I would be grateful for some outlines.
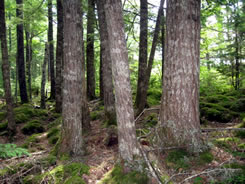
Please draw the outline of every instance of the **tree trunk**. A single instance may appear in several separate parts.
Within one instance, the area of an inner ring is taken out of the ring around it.
[[[136,132],[134,121],[134,113],[133,109],[131,89],[130,82],[130,78],[128,58],[128,54],[126,44],[122,11],[122,7],[121,0],[105,0],[105,10],[107,29],[108,30],[109,44],[112,63],[112,69],[113,77],[115,88],[115,99],[116,111],[118,126],[118,132],[119,152],[121,159],[129,163],[133,161],[135,155],[139,155],[139,151],[137,147]]]
[[[28,85],[28,89],[29,95],[30,100],[32,100],[32,96],[31,83],[31,49],[30,34],[28,30],[25,31],[26,39],[26,67],[27,71],[26,74],[28,78],[27,81]]]
[[[200,0],[189,0],[183,1],[173,0],[169,0],[167,6],[167,23],[166,38],[166,59],[164,67],[163,93],[160,114],[160,127],[158,133],[160,138],[159,143],[162,147],[170,146],[181,147],[185,147],[189,152],[196,153],[204,151],[207,148],[201,136],[199,112],[199,78],[200,68],[199,64],[200,56]]]
[[[7,37],[6,31],[5,12],[5,7],[4,0],[0,1],[0,25],[1,29],[0,34],[0,38],[2,54],[2,66],[3,82],[7,107],[7,115],[8,125],[9,135],[11,135],[15,134],[16,130],[16,126],[14,116],[13,107],[13,103],[11,94],[10,75],[10,66],[8,58],[8,54],[7,41],[6,37]]]
[[[112,62],[110,52],[110,48],[108,47],[109,43],[109,36],[107,30],[106,19],[105,14],[105,10],[104,6],[105,2],[104,0],[97,0],[98,14],[100,32],[101,50],[102,70],[103,82],[103,86],[104,94],[103,92],[104,106],[105,114],[108,125],[115,124],[116,122],[115,100],[115,97],[113,91],[114,88],[112,78]]]
[[[82,5],[80,0],[63,0],[64,16],[64,55],[63,90],[62,117],[63,117],[61,140],[59,154],[67,154],[71,156],[80,156],[84,154],[83,146],[82,129],[82,123],[83,117],[82,109],[84,101],[83,102],[82,91],[83,84],[82,77],[82,68],[83,58],[82,41],[81,37],[82,33],[82,14],[81,9]]]
[[[57,0],[57,18],[58,22],[57,29],[57,37],[56,56],[56,84],[55,82],[56,88],[56,96],[55,94],[56,102],[56,111],[57,113],[61,113],[62,111],[62,74],[63,64],[62,66],[63,60],[63,41],[64,43],[63,36],[63,9],[62,0]]]
[[[144,86],[142,89],[141,94],[139,101],[140,102],[137,109],[137,113],[135,114],[140,114],[144,109],[147,102],[147,92],[148,90],[151,73],[153,63],[155,54],[156,47],[158,42],[158,38],[161,26],[161,21],[162,17],[163,7],[165,0],[161,0],[160,5],[158,12],[157,20],[155,29],[153,39],[152,46],[150,54],[148,63],[147,68],[145,72],[144,77],[140,80],[143,80]]]
[[[52,0],[48,0],[48,23],[49,21],[48,28],[48,35],[49,51],[49,56],[50,70],[51,86],[51,92],[50,99],[55,99],[55,80],[54,63],[54,51],[53,28],[53,19],[52,4]]]
[[[235,41],[235,90],[238,90],[240,86],[240,69],[239,54],[239,50],[238,35],[238,31],[236,30]],[[238,28],[234,28],[236,29],[237,29]]]
[[[88,3],[88,12],[87,19],[88,17],[87,26],[87,50],[86,48],[87,58],[87,96],[89,100],[92,100],[96,98],[95,93],[95,75],[94,56],[94,36],[95,18],[95,12],[94,14],[95,8],[95,0],[89,0]]]
[[[161,25],[162,31],[161,29],[162,35],[162,41],[161,39],[162,43],[162,81],[163,79],[164,67],[165,55],[164,50],[165,52],[165,23],[164,8],[162,11],[162,27]]]
[[[46,98],[45,91],[46,79],[47,63],[49,59],[49,48],[47,43],[45,46],[45,54],[44,61],[42,67],[42,74],[41,89],[41,108],[44,109],[46,108],[46,102],[45,104]]]
[[[20,91],[21,103],[28,103],[28,98],[26,86],[25,67],[24,52],[24,48],[23,29],[23,23],[19,23],[18,25],[17,23],[17,61],[18,75],[19,87]],[[21,0],[16,0],[17,7],[16,11],[16,15],[21,21],[23,18],[23,11],[22,13],[23,1]]]
[[[136,95],[136,99],[135,103],[137,110],[140,106],[140,104],[142,100],[142,98],[141,96],[143,92],[143,88],[145,88],[144,81],[146,71],[147,67],[148,56],[147,52],[148,40],[147,42],[148,32],[148,7],[147,0],[140,0],[140,33],[139,52],[139,57],[138,76],[137,91]]]

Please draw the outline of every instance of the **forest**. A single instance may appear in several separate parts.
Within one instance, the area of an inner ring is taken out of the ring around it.
[[[245,47],[245,0],[0,0],[0,176],[0,184],[175,184],[245,184]]]

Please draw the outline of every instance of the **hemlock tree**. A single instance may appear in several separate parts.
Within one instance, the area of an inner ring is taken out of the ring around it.
[[[46,101],[45,89],[46,81],[46,77],[47,63],[49,59],[49,47],[47,43],[45,45],[45,54],[44,61],[42,67],[42,73],[41,88],[41,108],[44,109],[46,108],[46,103],[45,99]]]
[[[147,92],[148,90],[151,73],[152,68],[154,60],[155,53],[157,44],[158,44],[158,39],[161,26],[162,22],[163,5],[164,5],[165,0],[161,0],[158,12],[157,19],[154,32],[151,50],[149,58],[146,69],[144,70],[142,70],[140,71],[145,73],[143,75],[141,72],[140,76],[142,76],[142,78],[138,78],[142,81],[137,83],[141,84],[138,86],[140,89],[139,91],[138,88],[136,100],[137,110],[136,114],[140,114],[144,109],[147,102]]]
[[[169,0],[167,5],[166,36],[166,59],[164,64],[163,93],[160,114],[160,128],[158,132],[159,134],[161,146],[170,146],[185,147],[190,152],[194,153],[203,151],[207,148],[201,136],[199,112],[199,79],[200,31],[200,0],[189,0],[183,1],[173,0]]]
[[[28,103],[28,99],[26,85],[25,69],[24,50],[24,46],[23,23],[18,23],[17,26],[17,60],[18,76],[19,87],[20,91],[21,103]],[[21,20],[23,20],[23,9],[22,11],[23,5],[23,1],[21,0],[16,0],[16,6],[17,4],[16,13],[16,17],[17,17]]]
[[[136,131],[134,121],[134,113],[133,109],[131,89],[130,82],[130,78],[128,58],[128,54],[126,44],[124,29],[124,25],[122,11],[122,7],[121,0],[105,0],[105,8],[106,22],[109,40],[109,44],[110,52],[112,63],[112,70],[115,89],[115,103],[117,119],[118,127],[118,132],[119,152],[121,159],[129,163],[133,161],[135,155],[139,155],[139,150],[137,147]]]
[[[56,56],[56,80],[55,85],[56,91],[55,89],[56,94],[55,96],[56,102],[56,106],[55,108],[57,113],[61,113],[62,111],[62,78],[63,60],[63,7],[62,0],[57,0],[57,37]]]
[[[3,82],[7,107],[7,111],[8,129],[11,135],[13,135],[16,131],[16,126],[14,117],[13,106],[13,102],[11,94],[10,75],[10,66],[8,58],[7,38],[6,31],[5,12],[5,5],[4,0],[1,0],[0,3],[0,28],[1,26],[0,37],[1,46],[2,56],[2,68]]]
[[[148,32],[148,7],[147,0],[140,0],[140,33],[139,52],[139,57],[138,76],[137,91],[136,95],[136,99],[135,104],[138,109],[142,100],[142,98],[141,96],[143,92],[143,88],[145,87],[144,83],[145,73],[146,73],[148,57],[147,52],[147,46],[148,40],[147,42]]]
[[[50,72],[51,84],[51,92],[50,99],[55,99],[55,79],[54,62],[54,54],[53,31],[53,19],[52,4],[52,0],[48,0],[48,35],[49,51],[49,63],[50,69],[49,67]]]
[[[110,50],[108,46],[109,44],[109,40],[107,29],[105,13],[104,4],[105,4],[104,0],[97,0],[98,15],[100,34],[100,38],[101,44],[100,42],[101,52],[101,57],[102,63],[101,61],[102,67],[101,66],[102,70],[103,79],[102,77],[103,83],[103,96],[105,111],[106,120],[108,123],[108,125],[115,123],[116,123],[115,101],[115,97],[113,91],[114,88],[112,78],[112,62],[110,52]]]
[[[82,121],[83,117],[82,108],[82,103],[84,103],[82,95],[82,83],[86,81],[82,81],[82,67],[83,53],[82,44],[83,42],[81,37],[82,33],[82,13],[81,9],[82,5],[80,0],[63,0],[64,16],[64,61],[63,84],[63,94],[62,113],[63,121],[62,126],[60,147],[59,154],[67,154],[71,156],[79,156],[84,154],[83,146],[82,131]]]
[[[88,13],[87,18],[88,16],[87,27],[87,47],[86,51],[87,55],[86,60],[87,58],[87,96],[89,100],[92,100],[96,98],[95,93],[95,78],[94,53],[94,36],[95,18],[95,0],[88,0]]]

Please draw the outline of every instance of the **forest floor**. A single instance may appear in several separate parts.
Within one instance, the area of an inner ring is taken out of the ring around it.
[[[233,182],[234,178],[238,176],[244,177],[244,174],[239,175],[235,174],[242,169],[244,173],[245,161],[245,138],[237,136],[237,133],[231,130],[227,131],[219,131],[203,132],[203,136],[207,139],[210,145],[210,151],[202,155],[196,156],[190,155],[182,149],[158,150],[154,150],[154,128],[157,122],[158,112],[158,105],[144,112],[136,121],[137,133],[139,137],[143,135],[150,135],[140,140],[143,149],[152,165],[155,169],[156,174],[159,176],[163,183],[193,183],[197,184],[208,183],[240,183],[238,182]],[[41,133],[30,135],[23,134],[23,127],[28,123],[23,123],[17,124],[17,133],[12,143],[20,147],[27,148],[31,155],[11,158],[0,158],[0,183],[35,183],[35,175],[44,176],[44,173],[51,172],[62,163],[58,161],[43,164],[42,160],[49,158],[50,152],[53,148],[57,140],[55,139],[58,134],[54,133],[50,133],[60,129],[59,115],[50,112],[53,110],[50,108],[45,116],[35,118],[31,117],[29,121],[34,119],[41,121],[45,131]],[[95,103],[90,106],[92,113],[91,130],[87,136],[85,133],[86,155],[83,159],[84,164],[89,165],[89,174],[83,174],[82,178],[86,183],[91,184],[100,183],[104,176],[110,172],[116,164],[118,156],[118,145],[115,137],[116,133],[111,136],[111,130],[105,127],[103,121],[103,109],[99,107],[99,103]],[[241,121],[235,120],[229,123],[207,122],[203,128],[235,128]],[[59,183],[54,179],[45,177],[37,183]],[[6,136],[2,135],[0,138],[0,144],[5,144],[10,143]],[[20,163],[28,163],[31,165],[27,167],[23,165],[19,166]],[[158,183],[153,178],[152,183]]]

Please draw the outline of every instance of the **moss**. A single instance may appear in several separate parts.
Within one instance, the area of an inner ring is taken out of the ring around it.
[[[245,139],[245,131],[237,131],[235,134],[235,136],[240,138]]]
[[[48,183],[53,182],[57,184],[68,183],[66,184],[73,183],[77,183],[75,182],[80,181],[80,183],[85,183],[82,178],[82,175],[85,174],[89,174],[89,168],[87,165],[80,163],[69,163],[71,164],[64,165],[60,165],[56,167],[50,171],[46,172],[43,174],[33,178],[33,180],[37,183],[39,183],[44,177],[47,182]],[[75,177],[79,177],[81,179],[79,180]],[[72,181],[73,180],[75,181]]]
[[[8,122],[3,122],[5,123],[0,123],[0,132],[3,131],[5,131],[6,130],[8,126]]]
[[[56,127],[51,128],[48,132],[47,137],[47,138],[51,138],[50,137],[58,135],[60,133],[60,129]]]
[[[145,125],[148,127],[154,127],[158,122],[158,115],[155,113],[151,113],[150,115],[146,117],[144,121],[145,121]]]
[[[225,168],[240,169],[241,169],[241,172],[236,173],[229,178],[227,178],[224,182],[223,180],[222,184],[228,184],[232,183],[236,184],[245,183],[245,165],[240,163],[234,162],[233,163],[227,164],[224,165]]]
[[[7,168],[3,168],[5,169],[0,169],[0,177],[2,177],[8,173],[9,169]]]
[[[86,184],[82,178],[78,176],[71,176],[73,177],[69,177],[64,183],[65,184]]]
[[[59,136],[53,136],[51,137],[50,137],[48,141],[50,145],[51,144],[54,145],[58,142],[59,138]]]
[[[159,88],[160,89],[152,88],[148,90],[147,97],[147,102],[149,105],[150,106],[156,105],[160,104],[162,92],[163,91]]]
[[[0,112],[0,121],[4,120],[7,116],[7,113],[5,112]]]
[[[189,168],[189,159],[188,157],[190,156],[187,151],[186,151],[182,149],[176,149],[178,150],[174,150],[168,153],[166,160],[168,166],[171,167],[178,169],[180,168],[187,169]]]
[[[62,118],[61,117],[55,120],[50,123],[49,124],[47,127],[49,129],[54,128],[52,127],[56,127],[62,123]]]
[[[207,151],[208,152],[204,152],[199,155],[197,159],[198,160],[198,164],[201,165],[208,164],[206,163],[211,163],[212,162],[214,158],[212,154],[211,153]]]
[[[100,182],[99,184],[144,184],[148,183],[148,178],[146,174],[145,173],[141,173],[136,171],[132,171],[128,173],[124,173],[122,167],[118,165],[116,165],[112,170],[112,171],[107,174]]]
[[[24,148],[29,148],[29,146],[34,145],[39,142],[39,140],[38,136],[40,136],[40,134],[34,134],[30,136],[26,139],[24,145],[23,143],[21,147]]]
[[[42,126],[40,121],[36,120],[32,120],[32,121],[27,122],[27,124],[21,129],[24,134],[30,135],[34,133],[40,133],[44,131],[44,127]]]
[[[245,143],[242,143],[238,145],[238,148],[245,150]]]
[[[101,111],[94,111],[90,112],[90,117],[92,121],[96,120],[100,118],[101,118]]]
[[[228,122],[237,117],[239,117],[239,114],[235,112],[228,110],[230,109],[225,108],[218,104],[206,103],[200,103],[200,108],[201,116],[204,116],[207,120],[214,121],[224,122],[224,123]]]

